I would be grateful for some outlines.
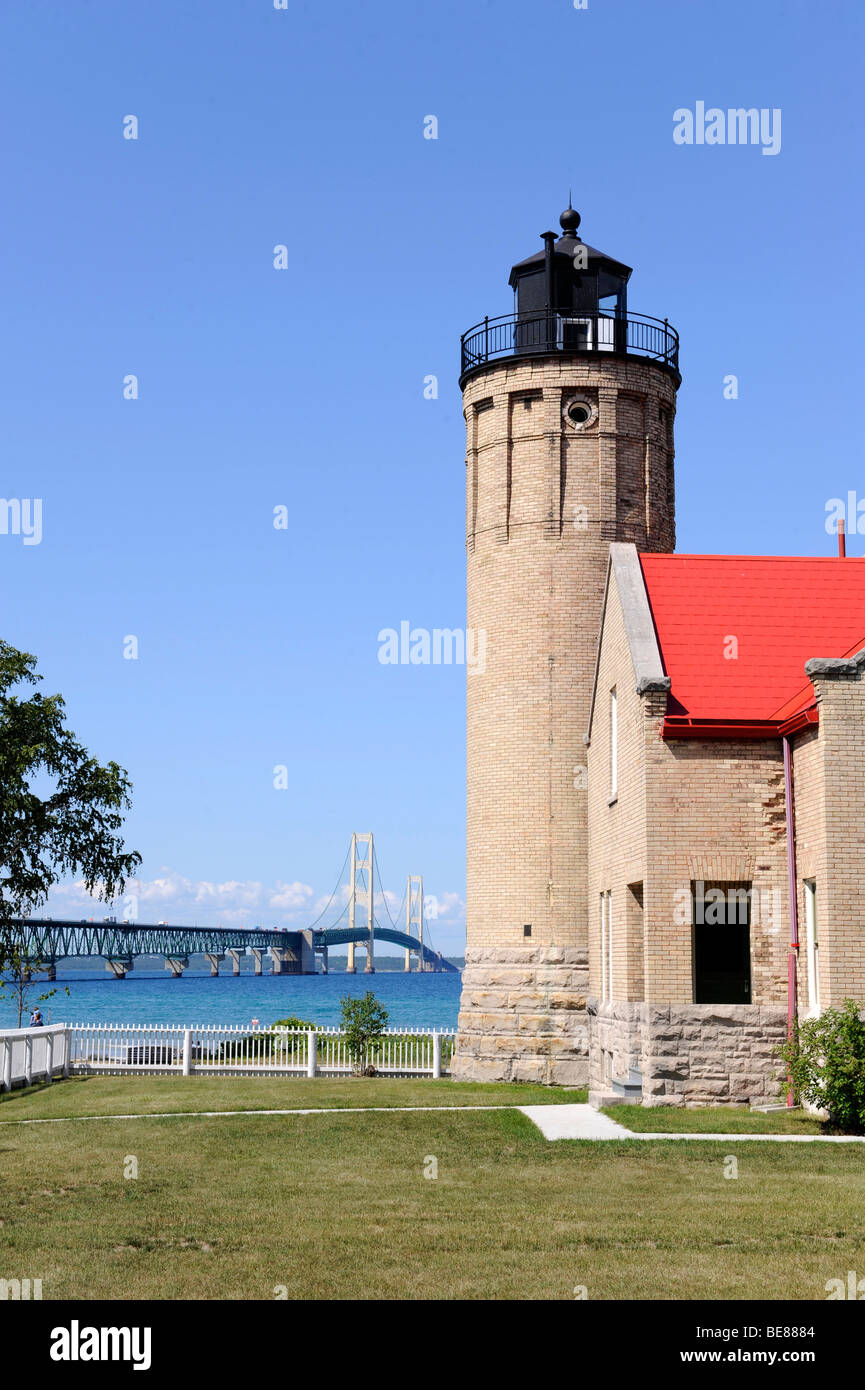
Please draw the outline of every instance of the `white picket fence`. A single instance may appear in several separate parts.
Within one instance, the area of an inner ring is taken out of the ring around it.
[[[36,1081],[50,1081],[58,1074],[67,1075],[69,1068],[69,1031],[63,1024],[34,1028],[0,1031],[0,1090],[8,1091],[15,1085],[29,1085]]]
[[[151,1025],[79,1024],[68,1026],[69,1066],[73,1072],[109,1074],[200,1074],[258,1076],[347,1076],[353,1072],[344,1033],[339,1027],[307,1029],[263,1028],[251,1030],[239,1025]],[[447,1076],[456,1034],[451,1030],[387,1030],[374,1046],[368,1060],[378,1075],[396,1077]]]

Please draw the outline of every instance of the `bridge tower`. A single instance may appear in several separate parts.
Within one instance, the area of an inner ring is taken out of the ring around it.
[[[349,918],[350,929],[355,930],[356,910],[360,887],[367,911],[368,936],[366,946],[366,956],[365,973],[374,973],[374,918],[373,895],[374,853],[373,834],[356,832],[352,834],[351,851]],[[356,973],[355,952],[355,941],[350,941],[348,947],[347,973]],[[367,880],[364,884],[364,872]],[[359,852],[365,849],[365,854]]]
[[[418,875],[409,875],[407,880],[406,901],[406,934],[410,936],[417,936],[421,949],[418,953],[416,970],[420,972],[423,968],[423,877]],[[405,955],[405,971],[409,972],[411,968],[411,953],[410,948],[406,948]]]
[[[512,267],[515,313],[484,321],[464,335],[461,379],[466,430],[468,628],[483,661],[467,668],[467,945],[454,1076],[583,1084],[587,1078],[586,994],[588,941],[586,732],[610,542],[630,541],[641,550],[669,552],[675,547],[673,425],[678,385],[678,337],[666,321],[628,312],[627,292],[631,268],[580,240],[580,215],[570,207],[560,216],[562,234],[542,233],[543,249]]]

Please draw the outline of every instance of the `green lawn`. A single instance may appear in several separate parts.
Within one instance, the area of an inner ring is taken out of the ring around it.
[[[818,1119],[799,1110],[773,1112],[768,1114],[752,1111],[746,1107],[715,1107],[696,1109],[665,1107],[644,1108],[638,1105],[619,1105],[605,1108],[605,1113],[629,1130],[646,1133],[669,1133],[673,1132],[730,1134],[736,1133],[817,1134],[824,1132],[824,1127]]]
[[[0,1278],[42,1278],[44,1298],[270,1299],[279,1287],[292,1299],[376,1298],[571,1299],[581,1284],[594,1299],[768,1298],[823,1300],[826,1281],[865,1267],[865,1154],[860,1146],[624,1142],[548,1142],[518,1110],[155,1119],[30,1126],[0,1123]],[[459,1087],[451,1083],[383,1081],[333,1082],[92,1078],[3,1099],[0,1119],[152,1109],[252,1108],[266,1104],[360,1104],[511,1104],[576,1097],[523,1087]],[[730,1152],[738,1159],[738,1178],[725,1178]],[[138,1179],[123,1177],[131,1156],[138,1161]],[[423,1177],[434,1156],[439,1176]]]
[[[586,1091],[542,1086],[453,1082],[449,1080],[360,1078],[336,1079],[211,1077],[123,1076],[82,1076],[29,1089],[0,1093],[0,1121],[71,1116],[193,1111],[361,1107],[368,1106],[512,1105],[572,1103],[586,1101]]]

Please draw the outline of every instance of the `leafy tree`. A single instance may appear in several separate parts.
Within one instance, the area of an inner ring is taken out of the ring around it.
[[[7,956],[5,965],[6,979],[0,978],[0,999],[9,998],[17,1010],[17,1026],[21,1027],[24,1013],[28,1005],[32,990],[35,986],[33,976],[46,968],[44,963],[28,958],[24,953],[20,938],[17,940],[13,937],[7,948]],[[58,992],[56,987],[37,995],[35,1002],[43,1002],[51,998]],[[70,995],[69,987],[64,987],[65,995]]]
[[[376,1043],[386,1028],[388,1020],[388,1012],[370,990],[360,998],[349,996],[341,998],[342,1026],[346,1039],[346,1044],[355,1075],[375,1075],[375,1068],[372,1063]]]
[[[831,1125],[845,1132],[865,1132],[865,1024],[860,1018],[859,1006],[851,999],[846,999],[842,1008],[828,1008],[819,1017],[802,1022],[793,1035],[778,1051],[787,1065],[795,1097],[827,1111]]]
[[[119,833],[130,799],[131,785],[126,771],[113,761],[103,766],[88,754],[65,724],[65,705],[61,695],[17,694],[15,687],[37,685],[36,659],[0,640],[0,971],[11,964],[20,945],[14,926],[15,919],[26,917],[45,901],[51,888],[65,875],[81,874],[88,892],[108,902],[124,891],[126,881],[142,861],[138,852],[125,850]]]

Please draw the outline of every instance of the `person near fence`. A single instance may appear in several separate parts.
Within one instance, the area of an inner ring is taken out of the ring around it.
[[[30,1027],[37,1027],[44,1026],[44,1021],[41,1012],[37,1004],[33,1009],[31,1013],[30,1022]]]

